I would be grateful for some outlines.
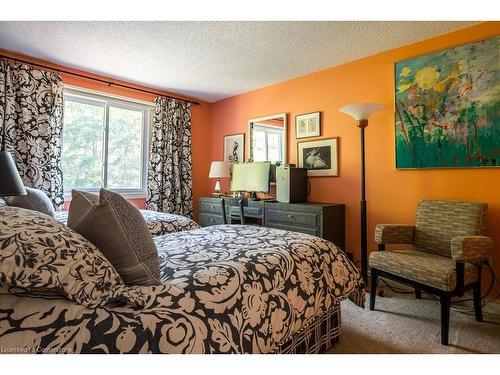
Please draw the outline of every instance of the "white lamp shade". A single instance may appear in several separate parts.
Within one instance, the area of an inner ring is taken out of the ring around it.
[[[229,167],[228,163],[221,161],[213,161],[211,165],[211,166],[209,174],[209,178],[223,178],[230,177],[229,168]]]
[[[376,112],[384,108],[383,104],[375,103],[355,103],[357,104],[352,104],[344,106],[338,110],[352,117],[357,121],[362,120],[368,120],[369,117]]]

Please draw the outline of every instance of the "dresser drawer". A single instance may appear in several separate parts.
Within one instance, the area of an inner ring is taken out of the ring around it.
[[[275,210],[269,207],[266,212],[267,218],[267,222],[270,224],[276,223],[279,224],[286,224],[304,226],[317,227],[319,222],[320,214],[317,213],[293,211]]]
[[[257,204],[248,203],[250,204],[246,207],[244,207],[244,212],[245,216],[249,217],[258,218],[262,218],[264,209],[262,204],[255,205]]]
[[[223,216],[221,215],[214,215],[203,213],[199,215],[199,225],[203,227],[207,226],[224,224]]]
[[[274,223],[276,222],[272,223],[268,223],[268,227],[290,231],[296,232],[303,233],[316,236],[320,236],[319,228],[289,225],[280,223]]]
[[[221,215],[222,217],[222,207],[220,201],[215,202],[201,201],[200,200],[199,207],[199,212],[202,213],[212,214],[217,215]]]

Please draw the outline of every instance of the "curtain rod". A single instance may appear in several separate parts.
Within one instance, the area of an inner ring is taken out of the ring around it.
[[[43,68],[60,73],[68,74],[82,78],[97,81],[112,86],[120,87],[128,89],[146,93],[155,95],[166,98],[173,99],[189,103],[196,105],[200,105],[200,103],[196,101],[190,100],[168,95],[162,94],[158,92],[144,89],[137,88],[128,85],[117,83],[103,79],[91,77],[86,75],[73,72],[63,69],[56,68],[45,65],[24,60],[3,55],[0,54],[0,58],[11,60],[29,65]]]

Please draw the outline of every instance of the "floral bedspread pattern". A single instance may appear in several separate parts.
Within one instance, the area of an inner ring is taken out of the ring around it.
[[[155,238],[159,254],[163,285],[139,288],[147,301],[145,307],[121,306],[108,306],[92,309],[52,296],[27,296],[21,291],[0,289],[0,348],[35,348],[39,351],[84,352],[235,353],[271,353],[315,319],[348,297],[362,307],[364,303],[364,285],[358,271],[342,252],[329,242],[313,236],[267,228],[235,225],[221,225],[191,231],[175,233]]]
[[[198,229],[199,225],[191,219],[187,217],[179,215],[149,210],[140,210],[153,237],[154,236],[158,236],[176,232],[194,229]],[[55,218],[65,224],[67,223],[68,215],[68,211],[59,211],[55,213]]]

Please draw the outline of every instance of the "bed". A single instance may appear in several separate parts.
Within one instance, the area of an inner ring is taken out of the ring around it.
[[[339,340],[341,331],[340,301],[348,298],[360,307],[364,305],[364,285],[359,273],[343,252],[327,241],[313,236],[262,227],[235,225],[220,225],[154,237],[158,251],[162,285],[145,287],[123,286],[118,280],[102,283],[96,290],[117,288],[121,294],[140,296],[140,298],[119,299],[107,298],[101,305],[89,307],[42,287],[36,290],[18,286],[0,269],[0,346],[4,352],[78,353],[316,353],[326,351]],[[61,234],[71,237],[71,243],[78,247],[83,243],[78,234],[47,216],[26,219],[27,213],[13,215],[0,207],[0,258],[5,264],[12,259],[14,252],[24,249],[28,240],[41,247],[59,246],[69,240],[50,244],[44,239],[33,240],[47,231],[55,235],[54,243]],[[15,229],[31,225],[41,226],[36,230],[14,236],[6,223]],[[42,248],[40,253],[47,253],[48,249]]]
[[[198,224],[190,218],[180,215],[149,210],[140,210],[147,224],[152,236],[157,236],[180,231],[195,229],[199,228]],[[68,218],[68,211],[57,211],[55,214],[55,218],[66,225]]]

